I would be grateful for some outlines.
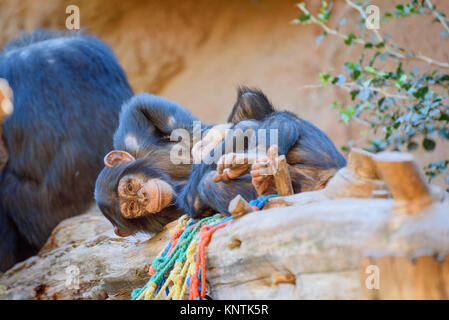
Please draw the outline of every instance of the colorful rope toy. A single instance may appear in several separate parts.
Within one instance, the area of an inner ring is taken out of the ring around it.
[[[169,244],[153,262],[150,270],[151,278],[144,287],[133,290],[131,296],[132,300],[157,300],[161,298],[165,291],[166,299],[180,300],[184,298],[188,287],[190,287],[189,299],[192,300],[206,297],[206,271],[205,250],[212,236],[215,231],[226,226],[232,219],[232,217],[226,217],[220,214],[216,215],[199,220],[188,219],[187,215],[182,216],[178,221]],[[166,279],[164,275],[171,269]]]
[[[144,287],[134,289],[131,295],[132,300],[157,300],[162,298],[165,291],[166,300],[183,300],[186,294],[187,286],[190,289],[189,300],[202,299],[206,297],[206,263],[205,254],[206,248],[214,232],[219,229],[225,227],[228,223],[232,221],[232,217],[224,216],[220,214],[216,214],[213,216],[198,220],[189,219],[187,214],[179,218],[171,239],[166,247],[152,263],[150,270],[151,277]],[[278,195],[261,195],[256,200],[252,200],[250,204],[255,210],[260,210],[270,198],[280,196]]]

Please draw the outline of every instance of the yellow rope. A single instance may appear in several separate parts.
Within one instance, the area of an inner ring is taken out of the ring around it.
[[[188,279],[195,275],[196,269],[196,252],[200,236],[200,232],[196,231],[202,224],[197,224],[186,215],[179,218],[175,227],[170,231],[172,235],[171,244],[171,248],[168,246],[161,251],[158,256],[165,258],[171,250],[175,250],[171,259],[178,259],[178,254],[183,254],[184,257],[175,262],[167,278],[163,282],[155,280],[149,281],[146,286],[141,289],[135,289],[132,294],[133,299],[142,300],[158,300],[162,298],[167,291],[166,299],[181,300],[184,298],[188,287]],[[155,277],[160,277],[164,274],[160,272],[164,270],[163,260],[156,262],[153,259],[153,267],[160,273]],[[203,219],[204,223],[211,221],[215,222],[224,219],[218,216]],[[194,225],[189,227],[192,228],[196,225],[195,229],[187,229],[180,231],[190,223]],[[182,247],[186,242],[184,241],[189,241],[188,247],[183,249],[177,249]],[[192,233],[196,232],[193,236],[189,238],[188,230]],[[158,288],[158,283],[161,283],[162,287]],[[186,250],[176,252],[176,250]],[[175,234],[177,232],[182,234]]]

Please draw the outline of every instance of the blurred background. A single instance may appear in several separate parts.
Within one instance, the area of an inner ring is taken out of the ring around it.
[[[329,108],[332,101],[348,99],[348,93],[332,87],[314,88],[307,87],[320,84],[318,75],[320,71],[333,70],[339,73],[344,62],[361,54],[356,46],[347,47],[342,40],[334,37],[327,37],[318,45],[315,39],[323,30],[314,25],[303,27],[290,23],[301,14],[295,4],[299,1],[285,0],[182,0],[147,1],[91,0],[48,0],[44,1],[26,0],[0,0],[0,47],[24,30],[30,31],[38,27],[64,29],[67,16],[65,10],[68,5],[75,4],[80,8],[81,26],[105,41],[111,46],[125,70],[135,93],[145,91],[164,96],[181,104],[205,122],[224,122],[236,98],[236,88],[239,84],[261,88],[278,108],[291,110],[303,118],[312,122],[327,133],[339,148],[349,140],[359,138],[361,129],[355,124],[346,125],[340,121],[336,111]],[[436,36],[428,37],[430,33],[441,33],[441,25],[433,23],[426,17],[417,16],[404,19],[399,23],[382,23],[380,27],[404,47],[442,61],[448,61],[449,42]],[[358,20],[359,14],[354,9],[348,8],[343,0],[335,0],[331,25],[346,15],[348,22]],[[416,154],[419,163],[426,163],[433,159],[449,158],[449,146],[447,141],[439,141],[437,151],[430,153],[420,152]],[[371,1],[383,11],[394,8],[396,1]],[[442,11],[449,13],[449,1],[435,0],[434,4]],[[321,0],[305,1],[310,11],[316,12],[320,6]],[[442,184],[446,175],[437,180],[437,184]]]

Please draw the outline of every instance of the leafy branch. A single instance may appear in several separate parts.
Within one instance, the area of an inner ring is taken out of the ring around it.
[[[332,3],[322,2],[317,15],[312,14],[303,2],[297,5],[301,13],[294,23],[303,25],[314,24],[320,26],[324,31],[317,39],[317,43],[329,34],[342,39],[347,46],[362,45],[363,51],[357,61],[347,61],[343,67],[344,73],[334,75],[329,71],[320,73],[321,86],[333,85],[348,92],[352,101],[350,105],[334,101],[331,107],[337,109],[342,121],[349,125],[351,119],[367,126],[375,138],[369,139],[367,133],[368,150],[376,152],[388,149],[393,150],[405,149],[412,151],[422,148],[427,151],[433,151],[436,147],[435,137],[438,135],[442,140],[449,140],[449,107],[446,103],[449,97],[449,73],[443,73],[449,69],[449,63],[442,61],[402,48],[387,35],[382,35],[378,29],[372,28],[368,30],[365,26],[367,21],[372,18],[366,14],[367,4],[346,0],[346,5],[358,11],[360,18],[355,28],[362,31],[345,33],[339,30],[346,23],[346,17],[339,21],[335,27],[331,27],[329,21],[332,14]],[[392,11],[384,13],[382,21],[405,18],[415,15],[428,15],[436,22],[440,23],[444,29],[439,36],[443,38],[449,35],[449,21],[444,13],[437,10],[430,0],[414,0],[404,4],[398,4]],[[428,164],[425,168],[426,175],[431,179],[448,170],[449,159],[444,159]],[[433,68],[432,70],[420,71],[420,65],[411,63],[427,63],[427,69]],[[349,141],[345,149],[353,145],[355,141]],[[388,60],[393,61],[393,64],[382,63]],[[407,62],[407,69],[403,65]]]

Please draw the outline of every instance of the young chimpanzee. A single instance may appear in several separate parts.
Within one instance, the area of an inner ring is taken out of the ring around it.
[[[316,190],[324,187],[327,182],[339,168],[345,166],[346,162],[329,138],[317,127],[289,112],[283,111],[276,111],[265,95],[261,91],[244,88],[239,89],[237,101],[228,120],[234,124],[233,129],[254,130],[247,137],[250,141],[243,146],[243,150],[230,151],[226,144],[231,140],[226,137],[209,155],[216,160],[219,156],[218,163],[202,163],[193,167],[191,177],[188,184],[178,198],[178,206],[188,212],[193,218],[211,211],[216,211],[227,213],[229,203],[238,193],[247,199],[253,199],[263,193],[275,193],[273,177],[268,172],[270,160],[266,153],[277,147],[278,154],[286,156],[290,175],[295,193]],[[259,150],[264,150],[265,154],[253,163],[254,155]],[[277,139],[273,139],[273,133],[277,134]],[[222,151],[216,156],[218,150]],[[231,139],[236,136],[235,132]]]
[[[109,47],[97,38],[79,33],[61,33],[43,30],[38,30],[30,34],[26,34],[4,46],[0,55],[0,78],[5,78],[12,89],[14,111],[3,123],[4,143],[7,147],[8,161],[0,175],[0,271],[4,271],[15,263],[36,253],[43,245],[53,229],[61,220],[84,212],[92,204],[95,178],[103,166],[103,156],[112,146],[112,135],[117,126],[120,107],[133,94],[123,70]]]
[[[107,154],[105,158],[105,167],[96,180],[95,198],[100,209],[113,225],[115,233],[120,236],[128,236],[138,231],[153,232],[159,232],[165,224],[179,217],[182,213],[175,205],[176,197],[188,180],[191,166],[190,149],[195,121],[200,122],[190,112],[175,103],[168,100],[154,95],[142,93],[135,96],[124,104],[120,116],[119,126],[114,136],[114,150]],[[178,154],[172,151],[174,147],[179,147],[179,141],[171,138],[176,129],[181,129],[188,134],[186,147],[187,153],[185,161],[178,161]]]
[[[125,104],[120,115],[119,126],[114,136],[114,150],[105,156],[105,167],[98,177],[95,190],[95,198],[100,209],[113,225],[115,233],[120,236],[128,236],[138,231],[157,232],[166,224],[184,213],[176,205],[177,196],[185,186],[189,179],[192,160],[200,161],[201,155],[206,154],[222,140],[226,130],[232,125],[204,125],[188,111],[175,103],[150,94],[138,94]],[[256,107],[242,104],[234,110],[239,113],[246,108],[252,112]],[[185,154],[179,158],[178,151],[184,148]],[[173,134],[180,129],[184,131],[185,135]],[[195,133],[199,135],[199,143],[195,143]],[[265,112],[261,110],[254,116],[259,116]]]

